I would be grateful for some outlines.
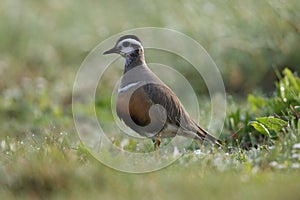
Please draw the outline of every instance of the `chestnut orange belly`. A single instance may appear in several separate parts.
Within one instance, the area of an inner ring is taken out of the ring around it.
[[[166,119],[166,115],[164,115],[164,108],[155,106],[156,109],[151,110],[151,106],[153,106],[153,102],[151,100],[145,92],[142,86],[138,87],[133,87],[123,92],[118,92],[116,109],[118,117],[123,120],[125,124],[135,131],[141,135],[146,136],[146,133],[150,133],[154,135],[160,131],[165,125]]]

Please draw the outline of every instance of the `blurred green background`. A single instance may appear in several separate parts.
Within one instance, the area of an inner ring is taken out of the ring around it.
[[[299,12],[300,4],[298,0],[280,1],[263,1],[259,2],[245,1],[173,1],[90,1],[86,2],[66,0],[62,1],[55,0],[51,1],[16,1],[2,0],[1,5],[0,31],[1,75],[0,89],[2,90],[10,85],[19,84],[22,78],[42,76],[48,81],[60,79],[64,86],[71,86],[76,72],[82,61],[91,49],[103,40],[115,34],[125,30],[142,27],[165,27],[180,31],[196,40],[206,49],[218,66],[223,76],[227,91],[231,93],[245,94],[258,87],[268,91],[272,89],[275,69],[287,66],[295,70],[300,66],[300,16]],[[194,81],[192,75],[188,79]]]
[[[223,77],[227,93],[243,100],[240,106],[245,105],[246,94],[255,91],[263,92],[263,96],[270,95],[274,90],[275,70],[288,66],[294,72],[300,72],[300,2],[295,0],[240,1],[232,0],[152,1],[118,1],[114,0],[106,1],[91,0],[87,1],[59,0],[46,1],[32,0],[0,0],[0,116],[0,177],[0,198],[3,191],[2,200],[11,197],[44,198],[50,195],[55,198],[69,197],[79,199],[87,196],[93,198],[101,196],[105,198],[131,198],[134,192],[136,200],[151,197],[180,199],[190,197],[241,199],[247,196],[249,200],[254,193],[256,198],[295,199],[300,196],[298,188],[299,171],[288,170],[282,173],[275,173],[271,170],[265,173],[265,169],[270,169],[269,163],[284,149],[286,153],[279,168],[286,163],[284,159],[292,157],[291,141],[286,149],[279,147],[277,153],[271,155],[261,150],[233,154],[219,153],[204,156],[188,155],[173,166],[156,173],[132,176],[114,171],[94,161],[85,152],[77,151],[80,143],[73,123],[71,106],[72,102],[72,88],[76,73],[81,63],[91,50],[102,41],[115,34],[130,29],[146,27],[162,27],[177,30],[198,41],[207,51],[216,63]],[[205,94],[205,87],[189,68],[180,68],[199,95]],[[171,56],[161,58],[150,50],[147,60],[166,59],[175,66],[181,66],[186,63]],[[110,112],[110,95],[96,102],[96,106],[104,112]],[[229,111],[235,110],[229,105]],[[108,116],[105,120],[112,121]]]

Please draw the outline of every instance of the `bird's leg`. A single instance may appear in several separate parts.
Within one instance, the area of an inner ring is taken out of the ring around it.
[[[161,135],[162,134],[158,133],[155,139],[154,143],[155,147],[155,151],[158,151],[159,149],[159,147],[161,143]]]
[[[155,138],[154,140],[153,138],[153,140],[155,151],[156,160],[159,161],[159,147],[161,143],[161,135],[162,134],[158,133]]]

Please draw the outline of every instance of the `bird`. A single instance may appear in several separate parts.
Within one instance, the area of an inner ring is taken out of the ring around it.
[[[198,142],[208,141],[210,143],[219,147],[223,147],[223,142],[215,137],[207,131],[199,126],[190,116],[174,92],[153,72],[150,69],[145,61],[144,48],[140,39],[135,35],[124,35],[118,39],[115,45],[110,49],[104,52],[103,55],[112,54],[120,54],[125,60],[124,72],[119,85],[116,102],[116,112],[119,118],[129,127],[140,135],[152,139],[155,150],[159,150],[162,138],[174,137],[177,135],[195,139]]]

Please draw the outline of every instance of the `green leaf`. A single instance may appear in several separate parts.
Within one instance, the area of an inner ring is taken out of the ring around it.
[[[267,127],[267,129],[276,131],[277,132],[282,130],[283,128],[288,126],[288,122],[285,121],[281,119],[273,117],[263,117],[259,118],[256,118],[256,120],[262,124],[266,127]]]
[[[263,97],[259,96],[254,96],[253,94],[249,94],[251,95],[248,95],[247,100],[251,105],[251,109],[254,111],[256,111],[265,106],[266,102],[266,101]]]
[[[269,131],[263,124],[256,121],[251,121],[247,124],[250,125],[256,129],[256,130],[264,135],[269,137],[271,136]]]
[[[296,76],[294,76],[292,72],[287,68],[286,67],[283,71],[283,75],[284,73],[285,75],[286,76],[288,80],[290,85],[292,85],[295,90],[299,91],[300,89],[300,82],[298,82]]]

